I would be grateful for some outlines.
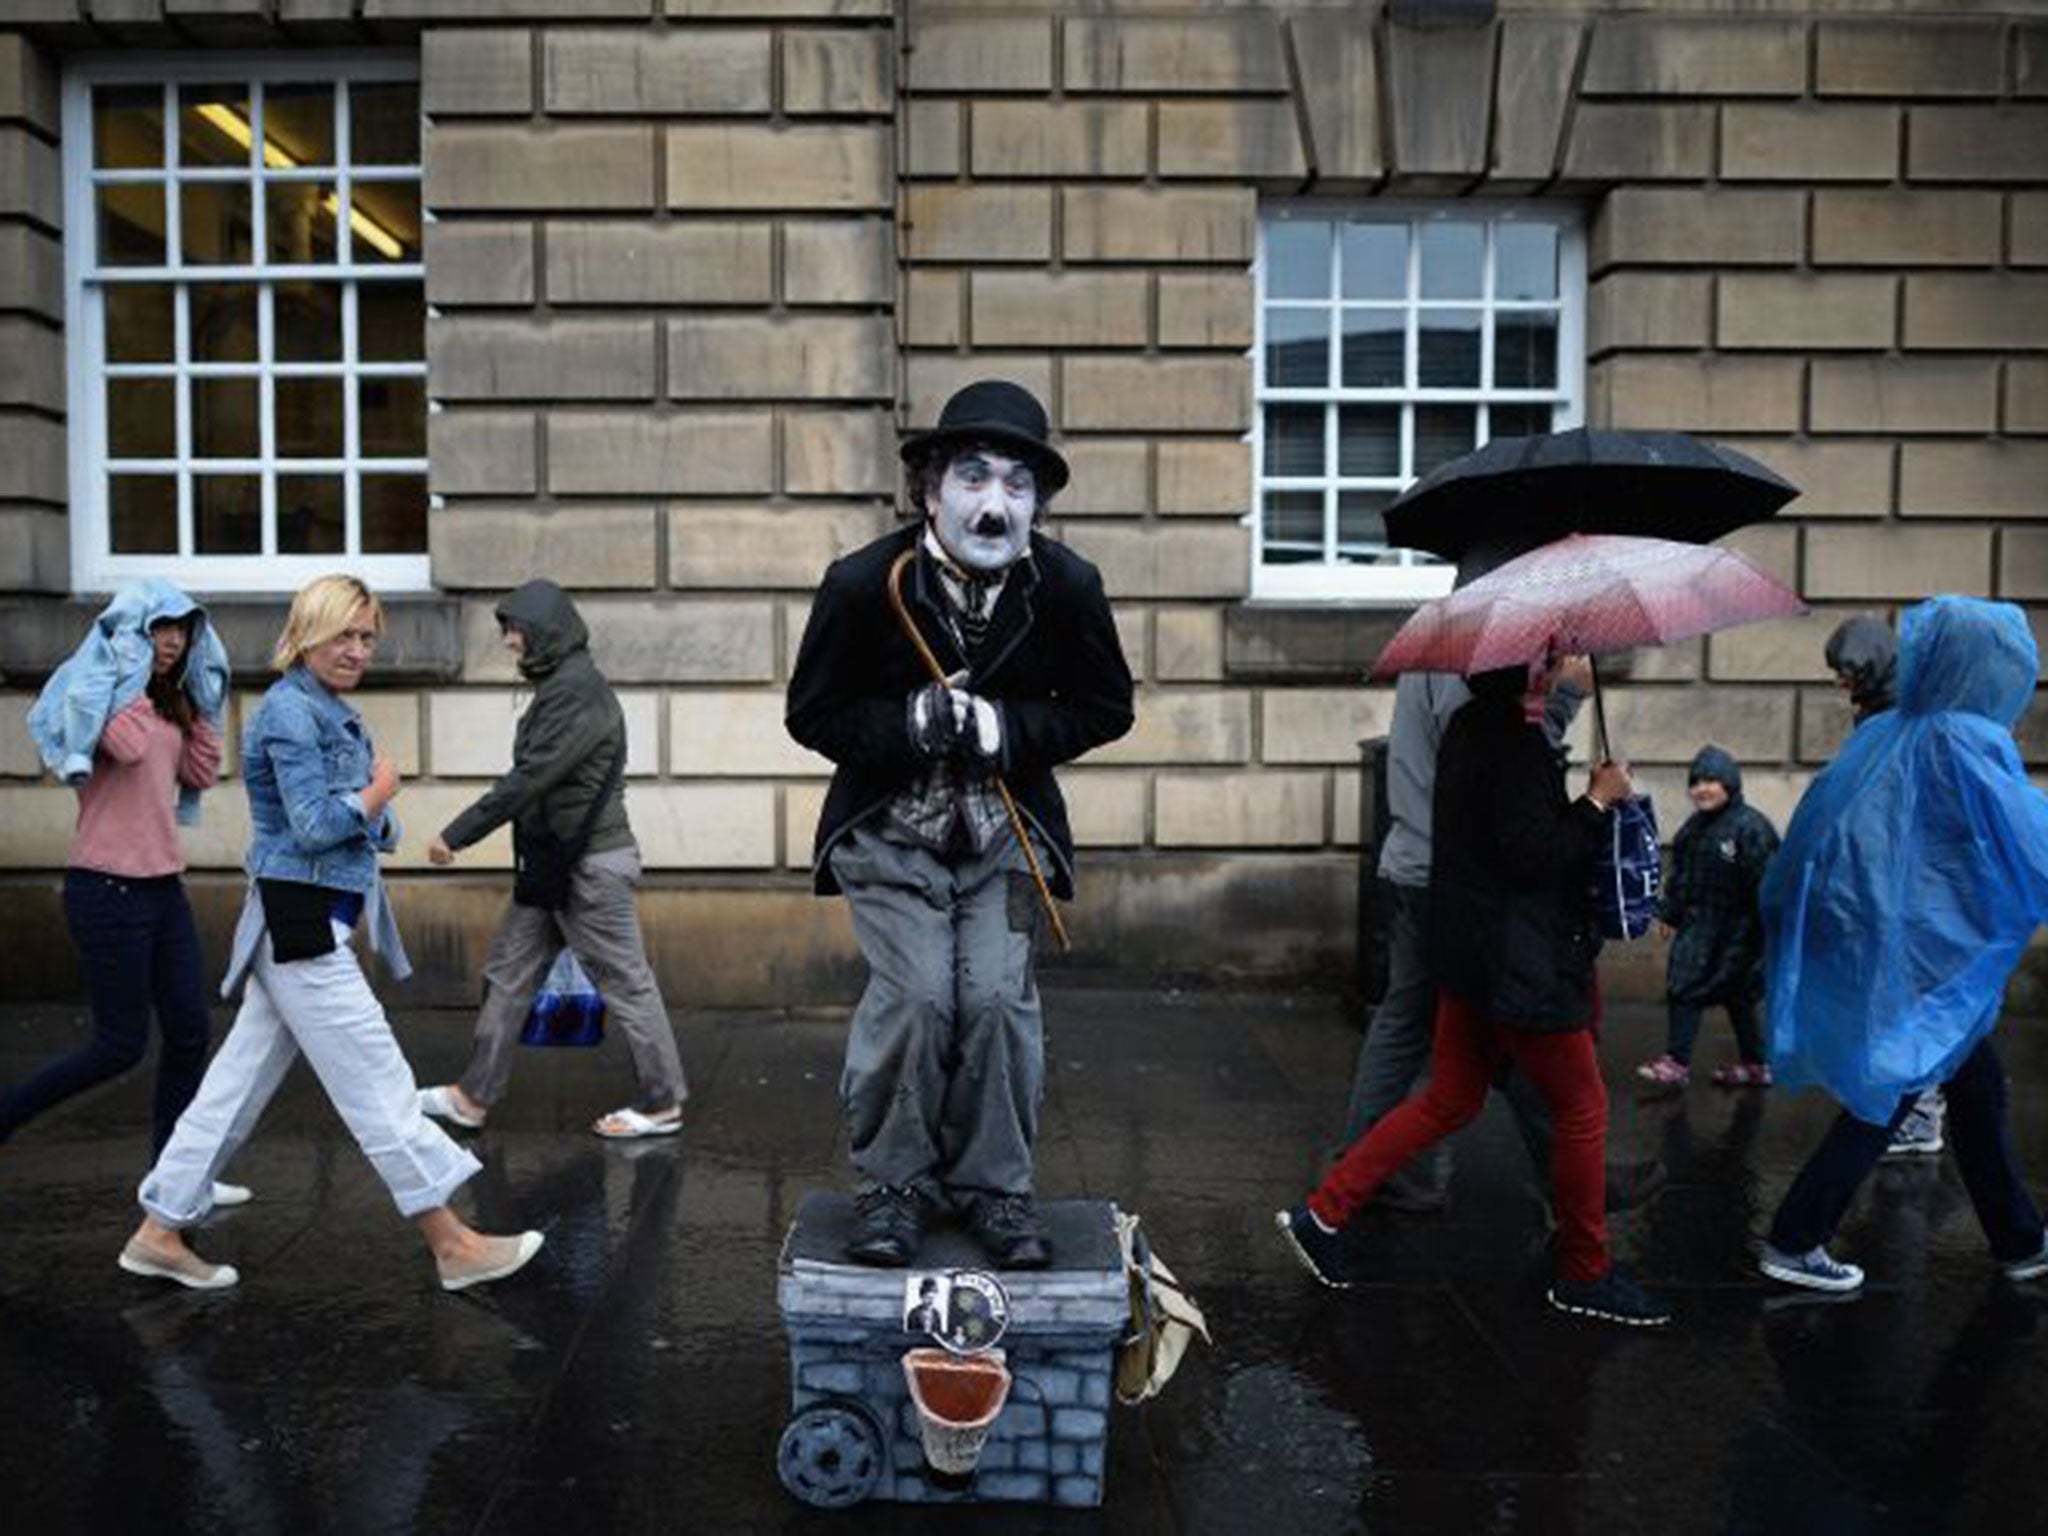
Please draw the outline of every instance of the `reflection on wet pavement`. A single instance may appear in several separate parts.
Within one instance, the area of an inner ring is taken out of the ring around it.
[[[1113,1199],[1142,1215],[1156,1247],[1199,1297],[1215,1336],[1155,1402],[1112,1419],[1105,1508],[1091,1513],[978,1506],[975,1532],[1811,1532],[1829,1535],[2037,1530],[2048,1503],[2048,1287],[2000,1280],[1945,1159],[1879,1168],[1836,1248],[1871,1271],[1867,1293],[1847,1300],[1784,1292],[1753,1276],[1747,1247],[1833,1111],[1818,1095],[1715,1091],[1639,1097],[1627,1070],[1662,1038],[1653,1010],[1619,1010],[1601,1044],[1613,1097],[1610,1163],[1655,1163],[1663,1180],[1611,1221],[1617,1253],[1681,1308],[1676,1327],[1655,1337],[1573,1323],[1542,1306],[1549,1261],[1545,1206],[1499,1105],[1458,1139],[1451,1211],[1436,1217],[1367,1213],[1355,1234],[1370,1282],[1342,1297],[1315,1287],[1277,1247],[1269,1213],[1305,1190],[1340,1119],[1357,1035],[1351,1009],[1335,998],[1050,987],[1047,1098],[1040,1158],[1042,1192]],[[125,1277],[114,1266],[147,1148],[147,1078],[139,1075],[36,1125],[0,1153],[0,1476],[12,1530],[177,1532],[960,1531],[962,1513],[875,1504],[832,1515],[795,1505],[775,1478],[772,1450],[788,1413],[787,1360],[772,1283],[778,1244],[804,1191],[845,1182],[835,1098],[842,1019],[688,1014],[680,1029],[694,1095],[680,1141],[604,1146],[584,1130],[630,1077],[622,1046],[535,1054],[475,1145],[485,1169],[463,1198],[482,1226],[548,1231],[530,1278],[464,1298],[435,1291],[429,1261],[310,1080],[295,1075],[234,1172],[259,1198],[217,1219],[198,1245],[244,1272],[237,1291],[195,1296]],[[2003,1031],[2022,1167],[2048,1171],[2048,1036],[2024,1020]],[[44,1008],[0,1017],[0,1080],[11,1080],[79,1029],[76,1011]],[[467,1018],[403,1014],[399,1033],[423,1081],[443,1080],[466,1053]]]

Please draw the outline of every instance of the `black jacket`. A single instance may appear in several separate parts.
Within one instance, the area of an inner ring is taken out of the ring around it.
[[[1132,723],[1132,684],[1099,574],[1093,565],[1065,547],[1034,533],[1031,558],[1012,567],[965,688],[997,705],[1002,718],[1002,773],[1020,810],[1053,850],[1052,889],[1061,897],[1072,897],[1072,837],[1052,768],[1125,733]],[[815,597],[791,678],[785,719],[792,738],[836,763],[814,844],[814,885],[822,895],[836,892],[828,854],[852,826],[879,812],[898,791],[915,783],[928,766],[909,740],[906,698],[931,680],[888,603],[886,573],[900,552],[918,546],[923,524],[914,522],[832,563]],[[921,550],[903,577],[903,596],[927,643],[949,672],[967,666],[944,619],[946,600],[928,556]]]
[[[1562,762],[1537,725],[1524,721],[1518,696],[1508,692],[1479,693],[1453,717],[1439,750],[1433,808],[1434,835],[1428,918],[1429,957],[1435,982],[1497,1022],[1528,1030],[1557,1031],[1586,1027],[1593,1019],[1594,960],[1600,946],[1590,899],[1590,879],[1607,820],[1587,799],[1568,799]]]
[[[511,768],[442,832],[451,850],[474,844],[508,819],[532,830],[543,826],[562,839],[573,838],[594,796],[602,789],[615,757],[626,750],[626,728],[616,696],[588,653],[588,630],[570,598],[553,581],[532,580],[507,596],[496,610],[500,622],[517,626],[527,639],[519,670],[535,689],[532,700],[517,724]],[[614,791],[596,818],[586,853],[624,847],[633,841],[621,791]]]
[[[1667,960],[1667,996],[1682,1005],[1751,1000],[1761,996],[1764,935],[1758,895],[1765,868],[1780,842],[1769,820],[1743,800],[1740,767],[1724,749],[1708,746],[1696,755],[1689,772],[1689,782],[1712,777],[1729,789],[1730,800],[1721,810],[1689,816],[1672,842],[1668,873],[1658,903],[1657,918],[1676,929]]]

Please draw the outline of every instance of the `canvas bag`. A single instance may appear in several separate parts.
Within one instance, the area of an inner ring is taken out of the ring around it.
[[[1653,803],[1648,795],[1635,795],[1614,805],[1591,885],[1596,922],[1603,936],[1614,939],[1635,939],[1651,926],[1661,888],[1662,854]]]
[[[1116,1396],[1123,1405],[1134,1405],[1156,1395],[1171,1378],[1195,1336],[1211,1343],[1203,1313],[1169,1270],[1150,1249],[1135,1215],[1118,1211],[1115,1218],[1130,1294],[1130,1326],[1117,1348],[1115,1368]]]

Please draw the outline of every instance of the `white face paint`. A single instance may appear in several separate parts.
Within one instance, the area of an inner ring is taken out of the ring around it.
[[[1037,499],[1036,477],[1031,465],[989,450],[971,449],[954,456],[938,487],[936,505],[928,509],[938,540],[947,553],[966,570],[991,574],[1008,567],[1027,552]]]

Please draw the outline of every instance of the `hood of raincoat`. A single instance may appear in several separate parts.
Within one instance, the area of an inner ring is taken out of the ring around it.
[[[1825,645],[1825,660],[1830,669],[1848,680],[1851,700],[1860,719],[1893,706],[1896,697],[1897,647],[1890,625],[1868,615],[1859,615],[1846,620],[1832,632]]]
[[[1717,746],[1710,744],[1701,748],[1692,761],[1688,770],[1688,785],[1704,779],[1711,779],[1723,785],[1728,790],[1730,806],[1742,801],[1742,776],[1739,764],[1732,754]]]
[[[1862,724],[1802,800],[1762,886],[1773,1063],[1781,1083],[1825,1085],[1856,1117],[1884,1123],[1903,1096],[1946,1081],[1997,1022],[2006,979],[2048,908],[2048,798],[2030,784],[2009,729],[2033,697],[2038,664],[2035,642],[2019,607],[1972,598],[1939,597],[1906,612],[1900,631],[1900,705]]]
[[[499,624],[517,627],[526,637],[526,647],[517,668],[527,678],[540,678],[554,671],[569,656],[588,647],[588,630],[569,595],[549,579],[535,579],[519,587],[500,602],[495,611]]]
[[[201,605],[168,580],[146,579],[125,583],[98,616],[75,652],[53,673],[29,711],[27,726],[46,767],[70,784],[82,783],[90,776],[98,741],[108,721],[142,694],[154,669],[154,648],[148,632],[154,623],[190,619],[191,629],[181,675],[181,683],[200,715],[218,727],[224,710],[230,675],[227,653]],[[200,792],[181,788],[179,817],[187,825],[196,819]]]

